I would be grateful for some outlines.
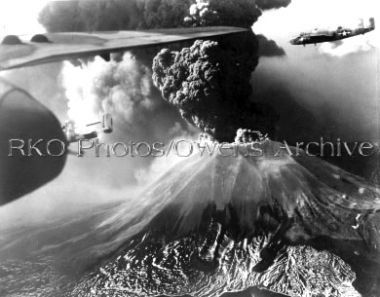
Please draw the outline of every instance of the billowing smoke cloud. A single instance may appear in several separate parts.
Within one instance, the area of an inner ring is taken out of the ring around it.
[[[254,104],[249,101],[251,92],[250,75],[257,65],[258,61],[258,42],[252,33],[245,33],[218,42],[204,41],[197,41],[189,48],[185,48],[178,52],[171,51],[167,49],[162,50],[155,58],[153,64],[153,79],[155,84],[161,91],[163,97],[170,103],[176,106],[186,120],[221,141],[233,141],[237,128],[252,128],[257,129],[264,133],[272,133],[274,115],[267,106]]]
[[[193,21],[193,25],[199,26],[200,25],[208,26],[213,25],[224,25],[244,27],[249,27],[256,22],[259,17],[262,13],[256,4],[256,1],[252,0],[241,0],[237,1],[229,0],[212,0],[208,1],[202,0],[197,0],[190,8],[188,17],[186,18],[187,22]]]
[[[225,25],[245,27],[249,27],[253,25],[261,15],[263,10],[285,7],[292,1],[288,0],[241,0],[237,1],[229,0],[196,0],[190,7],[189,14],[185,19],[186,23],[196,25]]]
[[[174,124],[181,121],[175,110],[166,104],[161,98],[159,91],[153,87],[151,77],[151,67],[152,59],[159,49],[137,50],[132,54],[125,55],[122,60],[117,57],[108,62],[96,58],[92,61],[81,64],[81,67],[75,67],[70,64],[65,64],[62,74],[62,80],[68,100],[70,119],[75,121],[77,126],[84,126],[87,122],[97,121],[101,113],[108,112],[115,117],[117,128],[114,132],[120,134],[115,138],[138,137],[145,140],[157,140],[164,141],[162,134],[171,129]],[[66,31],[124,30],[145,29],[181,26],[190,6],[190,0],[134,0],[130,1],[118,0],[85,1],[58,1],[50,2],[41,12],[39,20],[49,32]]]
[[[375,49],[376,47],[375,43],[370,39],[366,36],[357,36],[357,37],[344,40],[340,42],[334,43],[325,43],[320,45],[319,48],[320,53],[328,55],[335,57],[342,57],[351,54],[361,52],[367,52]]]
[[[248,34],[243,43],[232,40],[215,43],[198,43],[189,49],[182,50],[182,62],[177,63],[169,69],[160,69],[166,73],[187,70],[186,51],[196,51],[189,86],[192,92],[192,102],[199,100],[198,110],[204,111],[194,116],[192,107],[179,106],[182,116],[189,122],[221,139],[233,139],[236,128],[258,126],[266,132],[271,132],[271,125],[264,118],[268,116],[266,108],[249,103],[249,98],[251,91],[249,83],[250,74],[258,64],[258,43],[255,34]],[[88,1],[52,2],[41,12],[40,21],[50,31],[80,31],[130,29],[144,29],[160,27],[176,27],[184,25],[184,20],[187,15],[203,20],[196,25],[226,25],[250,27],[262,13],[257,2],[252,0],[192,1],[163,0],[125,1],[116,0],[108,1],[101,0],[96,2]],[[138,126],[147,126],[135,122],[144,118],[150,118],[149,114],[154,110],[154,96],[151,89],[148,70],[154,56],[150,50],[137,53],[144,65],[138,65],[125,57],[119,66],[115,61],[103,62],[98,59],[90,63],[81,70],[67,67],[64,73],[81,71],[86,74],[84,80],[75,79],[76,75],[63,75],[69,79],[64,79],[70,106],[69,113],[72,118],[86,120],[83,116],[83,109],[91,107],[93,117],[102,112],[116,113],[126,123],[125,128],[133,123]],[[264,37],[260,37],[260,53],[267,56],[280,55],[285,54],[273,41],[269,41]],[[156,84],[163,92],[164,97],[168,100],[166,93],[170,82],[159,82],[156,75]],[[173,85],[181,83],[183,77],[177,77]],[[274,0],[272,7],[285,5]],[[222,126],[230,128],[221,135]],[[78,88],[74,82],[79,82],[83,89]],[[203,92],[203,99],[196,98]],[[177,91],[172,85],[171,92]],[[160,83],[165,83],[165,91]],[[186,97],[186,89],[181,96]],[[260,4],[264,9],[269,6]],[[207,107],[203,107],[206,101]]]
[[[39,20],[49,32],[68,31],[116,30],[161,28],[170,27],[176,27],[185,25],[184,19],[199,21],[196,25],[224,25],[250,27],[260,16],[263,10],[284,7],[290,3],[290,0],[176,0],[99,0],[95,1],[87,0],[76,0],[72,1],[55,1],[48,4],[41,13]]]
[[[96,1],[86,0],[77,0],[73,1],[55,1],[48,4],[41,13],[39,20],[49,32],[76,31],[111,30],[144,29],[172,27],[176,27],[181,26],[191,4],[190,0],[123,0],[100,0]]]
[[[286,54],[284,49],[278,46],[275,41],[271,40],[269,40],[263,35],[257,35],[258,40],[259,44],[259,56],[268,57],[283,56]]]
[[[210,22],[212,23],[216,21],[218,17],[218,12],[215,10],[210,9],[210,5],[209,1],[205,0],[196,0],[196,3],[192,4],[190,7],[189,12],[189,16],[186,16],[184,20],[186,24],[193,25],[201,25],[201,26],[205,25]]]
[[[291,0],[256,0],[256,4],[262,9],[265,10],[277,8],[286,7],[291,3]]]
[[[69,63],[65,63],[62,72],[62,83],[66,90],[66,95],[69,100],[68,105],[69,109],[68,112],[69,118],[73,120],[80,126],[96,121],[102,114],[107,113],[112,114],[119,123],[121,123],[128,128],[134,125],[147,125],[141,121],[147,121],[146,116],[151,113],[160,105],[160,101],[155,99],[156,94],[151,81],[151,70],[135,59],[130,53],[125,53],[120,62],[113,61],[107,62],[98,56],[93,61],[82,67],[76,67]]]

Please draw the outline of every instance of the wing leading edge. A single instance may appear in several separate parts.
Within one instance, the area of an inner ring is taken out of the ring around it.
[[[158,45],[163,45],[177,42],[186,41],[240,33],[249,31],[248,29],[236,27],[199,27],[197,28],[188,28],[166,29],[139,31],[129,31],[82,33],[77,32],[73,33],[48,33],[41,35],[35,35],[28,41],[24,41],[16,36],[7,36],[0,45],[0,71],[10,69],[47,63],[96,55],[101,55],[113,52],[118,52],[141,47],[146,47]]]

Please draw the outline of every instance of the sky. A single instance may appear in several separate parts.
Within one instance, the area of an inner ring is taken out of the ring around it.
[[[49,0],[0,0],[0,36],[3,36],[11,34],[17,35],[28,34],[34,34],[37,32],[45,32],[45,29],[39,24],[37,19],[39,13],[44,6]]]
[[[362,19],[366,26],[370,17],[374,17],[376,22],[380,23],[380,1],[374,0],[293,0],[287,8],[283,8],[266,12],[254,26],[254,31],[265,35],[276,40],[281,40],[285,38],[287,41],[296,36],[301,32],[307,32],[317,28],[334,30],[339,26],[345,26],[354,28],[358,26]],[[374,32],[361,36],[343,41],[343,45],[336,49],[329,43],[318,46],[321,51],[337,56],[342,56],[349,53],[354,52],[357,48],[368,49],[371,45],[379,48],[380,44],[380,34]]]
[[[294,46],[290,44],[289,40],[301,32],[307,32],[315,28],[326,29],[334,29],[340,26],[357,27],[361,19],[365,21],[374,16],[378,28],[380,23],[380,1],[374,0],[293,0],[288,7],[265,12],[253,28],[256,33],[260,33],[276,41],[279,46],[283,47],[287,56],[283,58],[261,59],[259,66],[254,75],[254,85],[260,87],[265,83],[272,81],[271,88],[275,84],[284,86],[298,103],[304,106],[318,118],[327,123],[334,119],[335,137],[341,137],[349,141],[357,140],[366,141],[377,141],[379,133],[380,97],[378,85],[380,64],[380,35],[378,29],[362,36],[358,36],[344,40],[340,43],[325,43],[316,45]]]
[[[318,28],[335,28],[340,25],[355,26],[361,18],[366,19],[373,17],[379,20],[380,14],[380,5],[379,1],[373,0],[293,0],[288,7],[270,11],[265,13],[255,25],[254,27],[257,32],[268,34],[269,37],[274,36],[289,36],[296,35],[302,30],[306,31]],[[274,16],[277,20],[275,24],[271,20]]]

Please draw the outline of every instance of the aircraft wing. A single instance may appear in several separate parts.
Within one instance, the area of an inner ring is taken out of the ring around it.
[[[199,27],[195,28],[187,28],[165,29],[141,31],[122,31],[83,33],[48,33],[41,35],[35,35],[32,42],[29,37],[27,41],[15,36],[7,36],[0,45],[0,71],[10,69],[47,63],[96,55],[106,54],[112,52],[124,51],[135,48],[162,45],[183,41],[187,41],[246,32],[248,29],[236,27]]]

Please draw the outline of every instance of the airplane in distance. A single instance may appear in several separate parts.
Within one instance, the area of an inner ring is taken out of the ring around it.
[[[100,126],[101,124],[101,129],[96,129],[83,133],[78,133],[76,129],[75,122],[73,121],[67,121],[62,127],[66,137],[68,143],[73,143],[79,141],[80,139],[84,139],[89,140],[94,139],[98,137],[100,133],[109,134],[113,132],[113,121],[112,116],[108,113],[102,114],[102,120],[95,122],[86,124],[86,128],[96,126]]]
[[[330,31],[328,30],[322,30],[316,29],[311,32],[304,32],[295,38],[290,40],[290,43],[294,45],[301,45],[305,46],[307,44],[314,44],[326,42],[332,42],[360,35],[363,35],[374,30],[375,30],[375,19],[370,17],[369,22],[369,26],[365,27],[362,22],[362,24],[356,28],[350,29],[352,28],[345,28],[340,26],[335,30]]]
[[[94,130],[84,133],[78,133],[75,128],[75,123],[69,122],[62,126],[55,114],[26,91],[0,77],[0,206],[11,202],[43,186],[61,174],[65,164],[69,151],[65,150],[62,154],[60,143],[67,145],[80,139],[89,139],[96,138],[101,133],[112,133],[113,126],[111,114],[105,114],[101,121],[87,124],[88,128]],[[98,55],[108,61],[112,53],[123,52],[133,49],[168,45],[173,43],[193,41],[199,39],[209,39],[222,38],[237,34],[246,34],[250,29],[235,27],[193,27],[189,28],[162,29],[139,31],[93,32],[92,33],[74,32],[36,34],[32,36],[24,36],[8,35],[0,43],[0,71],[68,60],[75,62]],[[48,140],[55,140],[49,144]]]

